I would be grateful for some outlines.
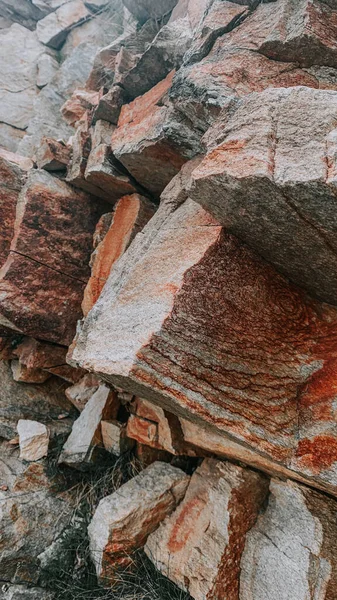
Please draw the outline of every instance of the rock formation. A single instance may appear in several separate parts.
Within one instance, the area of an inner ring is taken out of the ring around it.
[[[140,556],[176,585],[187,600],[335,600],[337,596],[337,435],[336,412],[337,316],[337,127],[337,1],[325,0],[0,0],[0,531],[0,599],[58,600],[75,577],[94,578],[116,595],[121,576],[132,572]]]

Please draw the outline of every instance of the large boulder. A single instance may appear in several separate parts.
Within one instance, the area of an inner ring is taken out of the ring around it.
[[[226,227],[294,281],[322,300],[337,305],[337,281],[334,275],[337,267],[336,248],[337,219],[335,214],[336,148],[336,135],[337,93],[329,90],[316,90],[305,87],[286,89],[270,89],[232,102],[223,110],[219,119],[207,135],[208,152],[204,160],[193,172],[188,189],[190,196],[197,201]]]
[[[256,521],[268,493],[268,479],[262,475],[241,467],[213,459],[205,459],[202,464],[193,474],[184,499],[176,510],[159,527],[156,532],[149,536],[145,549],[146,553],[162,573],[173,581],[196,600],[221,600],[225,598],[239,598],[239,586],[240,564],[247,534]]]
[[[83,367],[101,374],[114,384],[194,422],[212,426],[223,436],[242,446],[248,463],[252,463],[252,454],[259,457],[259,468],[291,469],[292,477],[299,477],[337,493],[336,455],[337,433],[334,417],[335,386],[330,376],[336,350],[337,311],[333,308],[310,299],[300,289],[292,285],[268,264],[226,231],[207,213],[190,200],[177,207],[171,184],[171,195],[144,229],[141,237],[133,243],[115,267],[99,299],[81,328],[72,352],[72,360]],[[180,198],[179,185],[175,193]]]

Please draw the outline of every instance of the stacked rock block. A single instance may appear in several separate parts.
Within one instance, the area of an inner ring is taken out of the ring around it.
[[[0,567],[13,595],[27,584],[39,586],[41,566],[48,563],[52,541],[63,537],[51,518],[65,502],[65,515],[72,514],[72,498],[53,493],[46,468],[54,442],[61,439],[60,469],[91,470],[106,456],[137,454],[142,471],[123,486],[100,501],[88,529],[91,553],[100,586],[114,587],[118,571],[130,568],[133,553],[142,548],[160,572],[196,600],[334,600],[337,596],[337,441],[336,408],[337,313],[336,278],[337,3],[333,0],[115,0],[34,0],[16,3],[0,0],[2,46],[15,49],[15,81],[6,63],[0,64],[0,141],[0,335],[0,429],[5,467],[0,480],[5,534]],[[24,522],[27,516],[19,494],[23,491],[42,498],[24,544],[10,518],[19,511]],[[43,521],[46,538],[36,541],[36,522]],[[20,44],[29,50],[21,61]]]

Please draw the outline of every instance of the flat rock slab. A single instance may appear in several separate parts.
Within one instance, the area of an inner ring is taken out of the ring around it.
[[[113,494],[101,500],[88,529],[91,555],[96,568],[97,575],[102,582],[112,581],[113,575],[117,568],[129,564],[131,552],[144,545],[148,536],[156,529],[161,521],[173,511],[184,496],[190,477],[180,470],[165,463],[155,462],[127,483],[122,486]]]
[[[337,198],[336,191],[336,153],[337,133],[335,127],[337,111],[337,92],[300,87],[287,89],[272,89],[234,101],[229,109],[224,109],[218,121],[207,135],[209,152],[193,173],[188,189],[190,196],[213,214],[231,233],[235,234],[295,282],[323,301],[337,304],[337,281],[335,274],[337,268],[336,245],[337,220],[336,215]]]
[[[19,419],[17,428],[19,436],[20,454],[20,459],[31,462],[37,461],[48,455],[49,437],[49,433],[47,427],[43,424],[36,421]]]
[[[178,173],[185,162],[201,152],[200,141],[200,135],[174,111],[173,107],[164,105],[162,101],[171,86],[174,72],[171,72],[166,78],[145,94],[137,98],[132,102],[123,106],[120,115],[117,127],[112,136],[111,147],[115,156],[136,180],[140,184],[156,196],[160,194],[173,177]]]
[[[166,200],[144,229],[141,237],[132,244],[116,266],[78,336],[72,352],[73,363],[101,374],[115,385],[156,403],[172,412],[204,426],[208,423],[226,438],[229,433],[232,442],[244,443],[248,463],[252,460],[251,451],[260,458],[260,468],[291,468],[291,474],[337,494],[336,452],[337,432],[334,416],[335,389],[330,377],[336,350],[337,313],[335,308],[310,299],[238,240],[223,230],[211,216],[189,199],[177,209],[174,200]]]
[[[184,499],[178,507],[148,539],[145,548],[146,553],[160,571],[196,600],[235,598],[239,597],[240,562],[247,534],[256,521],[268,492],[268,479],[257,473],[237,466],[212,459],[205,459],[195,472],[192,477]]]
[[[336,509],[336,501],[324,495],[289,481],[272,480],[270,487],[270,494],[267,507],[247,536],[241,563],[240,584],[240,600],[261,600],[293,598],[300,600],[315,596],[325,600],[336,597],[337,590],[336,543],[337,526]]]

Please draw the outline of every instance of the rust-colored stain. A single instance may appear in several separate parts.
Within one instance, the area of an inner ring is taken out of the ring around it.
[[[311,440],[307,439],[302,440],[299,442],[296,454],[296,458],[303,467],[308,468],[314,473],[318,473],[322,470],[329,469],[337,460],[337,438],[327,435],[319,435]]]
[[[197,521],[205,506],[204,500],[200,498],[193,498],[189,501],[187,501],[181,509],[179,515],[175,521],[167,546],[170,553],[176,553],[182,550],[186,544],[187,541],[197,526]]]

